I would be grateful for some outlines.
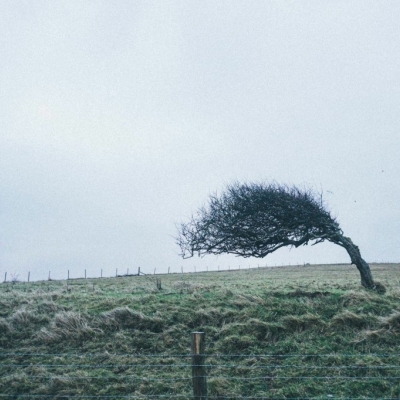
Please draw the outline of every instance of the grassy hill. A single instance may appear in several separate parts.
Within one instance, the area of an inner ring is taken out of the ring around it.
[[[0,285],[0,398],[22,399],[24,394],[36,398],[126,398],[191,398],[190,335],[192,331],[205,331],[209,398],[302,398],[400,398],[400,264],[371,264],[374,279],[386,285],[387,291],[384,295],[366,291],[360,287],[358,272],[354,266],[336,265],[266,268],[240,271],[78,280],[25,283],[5,283]],[[162,279],[162,290],[157,289],[156,278]]]

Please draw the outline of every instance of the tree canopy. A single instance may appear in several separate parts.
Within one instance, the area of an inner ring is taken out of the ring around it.
[[[262,258],[282,247],[289,246],[297,247],[311,243],[315,244],[328,240],[346,249],[352,261],[360,271],[362,284],[366,287],[371,288],[375,286],[367,263],[362,259],[358,247],[354,245],[350,238],[345,237],[337,221],[328,210],[321,195],[308,188],[301,189],[295,186],[283,185],[275,183],[242,183],[236,182],[226,187],[221,195],[214,194],[210,196],[208,204],[202,207],[191,218],[189,222],[180,224],[178,231],[177,243],[180,247],[182,257],[187,258],[195,255],[231,253],[239,256]]]

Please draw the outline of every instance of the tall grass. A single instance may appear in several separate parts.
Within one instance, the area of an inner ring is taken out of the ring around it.
[[[400,397],[400,382],[391,378],[399,375],[400,367],[396,354],[400,354],[400,264],[371,265],[374,276],[386,286],[386,294],[367,291],[360,287],[355,267],[340,265],[295,267],[189,274],[161,275],[163,290],[158,290],[154,276],[80,280],[64,281],[0,284],[0,394],[33,394],[53,396],[68,395],[187,395],[191,393],[190,368],[190,331],[206,331],[206,350],[208,354],[210,399],[219,396],[264,396],[268,398],[304,397],[325,398],[328,394],[337,397]],[[145,358],[139,354],[152,354]]]

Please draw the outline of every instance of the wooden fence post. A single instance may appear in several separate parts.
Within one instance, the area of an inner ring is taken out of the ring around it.
[[[4,282],[7,282],[7,272],[5,272],[5,275]]]
[[[67,280],[71,279],[70,278],[70,272],[68,269]]]
[[[205,332],[193,332],[191,339],[192,361],[192,370],[193,392],[194,400],[207,400],[207,384],[206,380],[205,357],[204,352],[205,346],[205,342],[204,340],[205,336]]]
[[[84,271],[84,276],[86,280],[87,277],[86,272],[86,268]]]
[[[28,284],[30,281],[30,270],[28,273]]]

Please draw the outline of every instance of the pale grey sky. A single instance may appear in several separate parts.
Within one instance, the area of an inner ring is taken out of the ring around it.
[[[185,220],[213,193],[234,180],[249,181],[272,180],[324,189],[326,199],[345,232],[359,246],[366,261],[400,261],[400,161],[400,1],[335,0],[295,1],[177,1],[173,0],[145,1],[66,1],[0,1],[0,275],[18,273],[23,280],[29,270],[33,279],[45,278],[51,269],[53,277],[65,277],[68,268],[72,275],[82,275],[84,267],[91,276],[135,269],[140,266],[144,272],[174,270],[222,266],[316,262],[349,262],[346,251],[331,244],[279,251],[263,260],[219,256],[182,260],[174,240],[175,224]]]

